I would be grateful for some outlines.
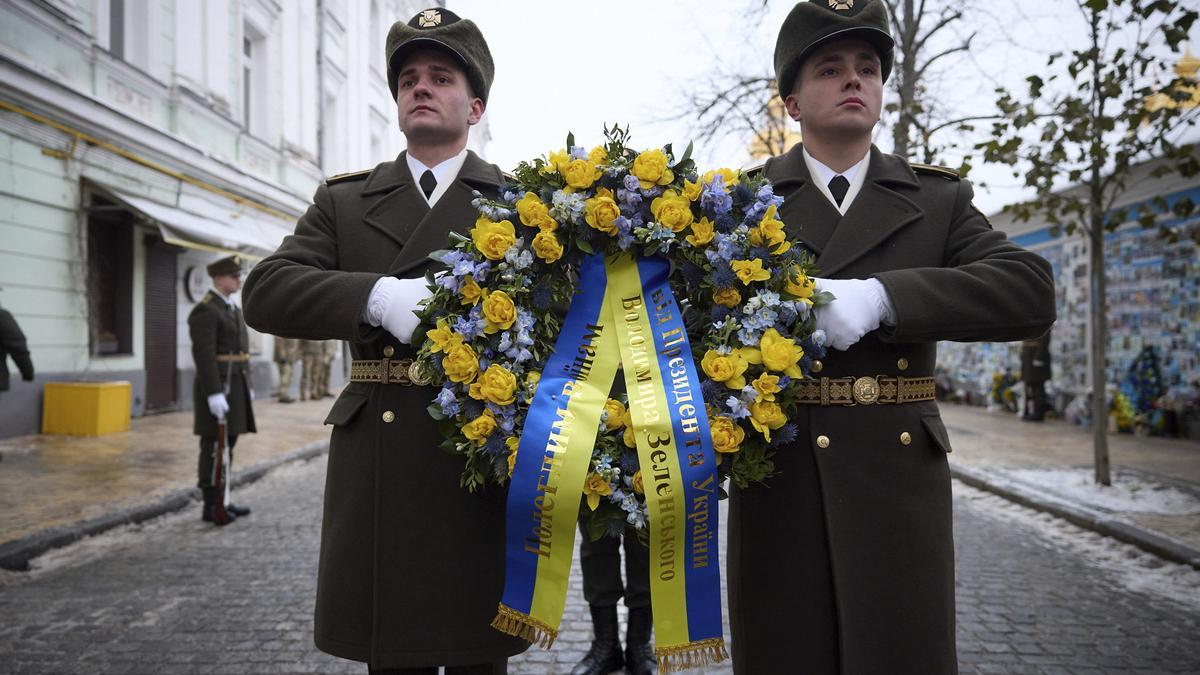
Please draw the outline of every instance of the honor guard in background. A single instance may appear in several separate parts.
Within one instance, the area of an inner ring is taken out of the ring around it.
[[[800,123],[803,144],[767,161],[763,170],[785,201],[779,212],[790,238],[816,255],[817,288],[838,298],[816,312],[817,328],[825,332],[826,357],[810,365],[817,380],[795,416],[797,439],[775,452],[776,472],[765,487],[731,493],[727,574],[735,673],[887,673],[932,675],[956,673],[954,556],[947,432],[933,397],[936,341],[1016,341],[1045,333],[1055,318],[1053,278],[1047,261],[1005,239],[972,204],[972,187],[951,170],[912,164],[871,145],[894,55],[886,6],[879,0],[823,0],[796,4],[780,30],[774,57],[779,92],[791,117]]]
[[[300,346],[302,365],[300,392],[300,401],[320,399],[320,373],[322,369],[322,360],[323,350],[321,341],[315,340],[300,340]]]
[[[466,149],[469,127],[480,122],[495,69],[486,43],[475,23],[434,7],[391,27],[386,43],[387,76],[408,150],[370,170],[330,178],[316,190],[313,204],[278,250],[252,270],[245,291],[247,318],[256,329],[296,338],[348,340],[352,352],[351,377],[324,421],[332,426],[315,613],[315,643],[323,652],[367,663],[371,673],[433,674],[443,665],[448,675],[505,673],[508,658],[528,645],[491,627],[504,586],[504,491],[489,488],[472,493],[460,487],[461,461],[437,448],[443,439],[426,409],[435,392],[412,366],[417,347],[410,343],[418,322],[413,309],[430,294],[423,276],[431,269],[430,252],[446,247],[451,230],[465,235],[476,219],[473,192],[496,199],[503,178],[500,170]]]
[[[1025,408],[1022,412],[1022,419],[1028,421],[1043,421],[1047,410],[1046,383],[1051,377],[1050,331],[1036,339],[1023,341],[1021,347],[1021,376],[1025,389]]]
[[[279,382],[277,394],[280,403],[290,403],[295,401],[290,395],[295,363],[300,357],[298,340],[275,336],[274,341],[274,359],[279,372]]]
[[[341,343],[336,340],[330,340],[322,342],[322,355],[320,375],[321,379],[319,393],[320,398],[332,397],[333,395],[330,389],[330,383],[332,372],[332,365]]]
[[[580,522],[580,562],[584,597],[589,606],[593,627],[593,640],[589,650],[572,671],[570,675],[604,675],[624,669],[631,675],[643,675],[657,672],[657,661],[652,644],[652,618],[649,582],[649,548],[640,540],[631,526],[619,537],[604,536],[594,541]],[[625,653],[620,644],[617,604],[623,596],[628,610]],[[625,580],[622,584],[622,547],[624,551]]]
[[[26,338],[11,313],[0,307],[0,391],[6,391],[10,389],[10,375],[8,369],[8,360],[10,356],[18,369],[24,381],[32,381],[35,375],[34,368],[27,345]]]
[[[213,509],[216,496],[213,480],[214,455],[216,444],[218,418],[226,420],[227,443],[231,456],[239,435],[256,431],[251,399],[247,328],[240,309],[231,298],[241,287],[241,258],[235,255],[215,261],[206,267],[214,285],[193,308],[188,317],[188,323],[195,369],[193,393],[194,419],[194,433],[200,437],[198,483],[204,497],[203,520],[213,522]],[[250,509],[226,503],[226,511],[236,518],[249,515]]]

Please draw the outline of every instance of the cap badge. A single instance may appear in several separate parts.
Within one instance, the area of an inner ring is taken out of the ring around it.
[[[424,28],[429,28],[437,26],[442,23],[442,16],[440,11],[436,9],[428,9],[421,12],[418,16],[419,27]]]
[[[828,0],[829,7],[837,11],[842,11],[852,9],[855,3],[854,0]]]

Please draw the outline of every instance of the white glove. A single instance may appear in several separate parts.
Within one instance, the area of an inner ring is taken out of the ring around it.
[[[211,414],[219,420],[224,420],[230,408],[224,393],[216,393],[207,397],[207,403]]]
[[[894,311],[883,285],[877,279],[826,279],[814,278],[817,292],[827,291],[835,296],[836,300],[815,309],[817,328],[826,333],[826,344],[837,350],[847,350],[869,332],[878,328],[881,323],[894,324]]]
[[[432,296],[424,277],[412,279],[398,279],[394,277],[383,277],[377,281],[371,292],[364,313],[364,321],[373,326],[381,326],[404,344],[410,343],[414,332],[419,324],[419,320],[415,313],[420,302]]]

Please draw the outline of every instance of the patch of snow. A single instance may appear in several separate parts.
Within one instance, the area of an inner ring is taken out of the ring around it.
[[[1111,512],[1171,515],[1200,515],[1200,498],[1196,494],[1151,480],[1136,474],[1117,470],[1113,474],[1113,486],[1103,486],[1096,483],[1092,469],[1088,468],[1072,469],[1011,469],[998,471],[1014,480],[1028,484],[1066,499],[1093,508]]]
[[[955,480],[953,484],[954,495],[968,508],[979,515],[1015,525],[1031,531],[1046,546],[1079,557],[1102,572],[1116,584],[1132,592],[1154,595],[1165,601],[1173,602],[1195,611],[1200,611],[1200,571],[1186,565],[1169,562],[1136,547],[1077,526],[1055,516],[1014,503],[992,493],[980,490]]]

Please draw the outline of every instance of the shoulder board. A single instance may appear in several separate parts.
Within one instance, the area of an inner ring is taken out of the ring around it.
[[[501,171],[502,176],[504,180],[513,185],[517,184],[517,179],[515,175],[511,173],[505,171]]]
[[[352,180],[365,179],[371,172],[370,168],[367,170],[338,174],[327,178],[325,182],[329,185]]]
[[[956,171],[946,167],[914,163],[910,163],[911,168],[916,172],[936,175],[953,180],[960,180],[960,174]]]
[[[764,162],[760,162],[750,166],[742,169],[741,172],[752,176],[759,175],[764,171],[765,167],[765,160]]]
[[[202,298],[200,302],[202,304],[206,304],[213,300],[213,296],[211,292],[207,292]]]

